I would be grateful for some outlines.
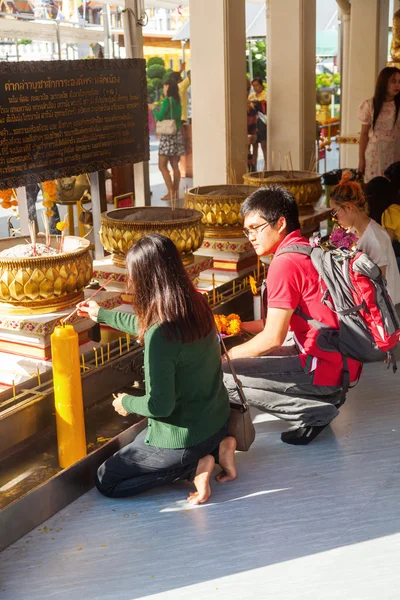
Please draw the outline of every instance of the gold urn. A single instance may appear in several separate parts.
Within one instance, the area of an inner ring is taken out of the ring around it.
[[[202,212],[203,215],[202,222],[205,226],[205,236],[209,238],[220,238],[218,237],[230,238],[243,237],[243,219],[240,213],[240,209],[243,202],[255,189],[250,185],[214,185],[193,188],[187,191],[185,196],[185,200],[188,207]]]
[[[90,243],[85,239],[74,236],[65,236],[64,241],[64,252],[55,255],[17,258],[12,257],[0,256],[0,313],[22,315],[48,313],[63,310],[70,308],[83,299],[83,289],[90,282],[92,275],[92,260],[90,252]],[[0,240],[0,251],[25,243],[24,238],[5,238]],[[56,236],[52,237],[50,245],[56,249],[57,243]]]
[[[153,233],[159,233],[171,239],[180,253],[183,264],[189,264],[194,261],[193,252],[201,246],[204,236],[204,229],[201,222],[202,214],[196,210],[180,209],[171,210],[167,207],[148,207],[138,208],[125,208],[112,210],[102,214],[101,219],[100,239],[104,249],[112,254],[112,260],[115,265],[125,268],[125,256],[130,247],[146,235]]]
[[[242,177],[246,185],[257,187],[265,187],[269,185],[274,185],[281,186],[289,190],[295,198],[298,205],[300,214],[306,214],[313,213],[315,206],[320,199],[323,193],[320,174],[309,171],[266,171],[262,172],[247,173]]]

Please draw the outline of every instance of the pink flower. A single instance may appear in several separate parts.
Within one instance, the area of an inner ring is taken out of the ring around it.
[[[351,249],[357,243],[358,239],[354,233],[347,231],[340,227],[336,227],[333,231],[330,237],[330,241],[334,246],[338,248],[342,248]]]

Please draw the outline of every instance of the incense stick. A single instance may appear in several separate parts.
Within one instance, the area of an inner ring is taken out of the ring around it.
[[[294,176],[294,173],[292,159],[291,152],[290,150],[288,154],[289,158],[289,162],[291,171],[291,177],[293,180]]]
[[[93,299],[98,293],[114,280],[114,277],[112,277],[108,280],[89,297],[85,302],[86,303]],[[81,308],[77,307],[69,315],[64,318],[60,320],[61,324],[66,324],[64,323],[72,317]]]

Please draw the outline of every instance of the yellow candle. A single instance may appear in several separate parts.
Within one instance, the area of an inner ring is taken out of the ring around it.
[[[130,335],[128,334],[126,335],[127,351],[129,351],[130,347]]]
[[[86,366],[85,368],[85,363],[84,354],[82,354],[82,364],[83,372],[85,372]]]
[[[39,367],[37,367],[37,374],[38,384],[40,387],[41,383],[41,380]]]
[[[119,341],[120,354],[121,356],[123,352],[122,347],[122,339],[120,336]]]
[[[53,380],[56,415],[59,466],[65,469],[87,455],[83,408],[82,387],[80,373],[79,348],[78,335],[71,324],[64,326],[57,326],[51,336],[51,343],[53,370]]]
[[[103,366],[104,364],[104,353],[103,348],[102,346],[100,350],[101,352],[101,360]]]
[[[95,366],[98,367],[98,359],[97,350],[94,346],[93,351],[94,349],[95,361]]]
[[[109,362],[110,358],[110,343],[108,343],[107,346],[107,359]]]
[[[235,280],[233,280],[233,285],[232,292],[234,296],[235,293]]]
[[[16,391],[15,384],[14,380],[12,380],[12,385],[13,395],[14,400],[16,396]]]

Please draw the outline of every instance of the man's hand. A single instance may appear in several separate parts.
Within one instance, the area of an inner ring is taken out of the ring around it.
[[[120,415],[124,417],[128,416],[130,413],[124,409],[123,405],[122,404],[122,399],[126,394],[119,393],[118,395],[114,395],[114,399],[112,403],[113,406],[116,412]]]

